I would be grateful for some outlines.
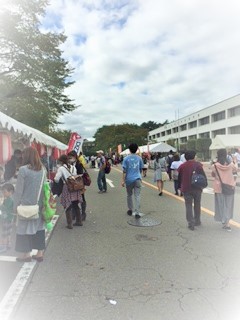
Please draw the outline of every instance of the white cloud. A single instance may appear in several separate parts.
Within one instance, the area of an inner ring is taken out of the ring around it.
[[[199,0],[168,0],[136,0],[68,1],[52,0],[48,9],[48,13],[44,22],[45,26],[51,26],[51,30],[57,30],[64,31],[68,38],[63,47],[65,57],[75,69],[74,78],[76,82],[68,91],[69,95],[81,106],[71,115],[66,115],[63,120],[65,128],[75,130],[87,138],[91,137],[100,126],[114,123],[118,124],[127,122],[140,124],[145,121],[152,120],[158,122],[162,122],[166,120],[174,120],[177,108],[180,110],[180,117],[192,112],[199,108],[203,108],[239,93],[240,79],[239,57],[240,53],[239,36],[240,22],[239,18],[240,10],[240,3],[236,0],[230,0],[226,2]]]

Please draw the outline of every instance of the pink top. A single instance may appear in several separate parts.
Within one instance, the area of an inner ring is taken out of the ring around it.
[[[218,162],[217,162],[213,165],[212,166],[212,175],[214,178],[213,184],[213,188],[215,193],[220,193],[222,192],[221,188],[221,184],[217,173],[216,171],[215,164],[216,166],[219,174],[223,183],[225,183],[234,186],[236,185],[236,182],[234,178],[233,173],[235,173],[238,171],[237,170],[236,166],[232,163],[223,165]]]

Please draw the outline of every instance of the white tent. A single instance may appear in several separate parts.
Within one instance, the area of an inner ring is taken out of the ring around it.
[[[212,158],[216,157],[217,151],[219,149],[224,148],[229,149],[240,148],[240,134],[230,134],[228,135],[216,135],[216,137],[212,139],[212,143],[209,148],[212,152],[211,151],[211,156]]]
[[[176,152],[176,148],[175,148],[170,145],[166,143],[162,143],[164,142],[158,144],[158,145],[151,149],[151,152],[157,152],[166,153],[170,151],[171,149],[174,152]]]
[[[170,152],[168,151],[173,150],[175,153],[176,149],[175,148],[165,143],[161,142],[157,143],[147,145],[139,146],[139,149],[137,153],[150,152]],[[125,150],[121,152],[121,155],[126,155],[130,154],[130,153],[129,149],[125,149]]]
[[[12,131],[19,134],[19,135],[27,137],[30,142],[36,141],[35,142],[43,144],[47,146],[54,147],[55,147],[61,150],[66,150],[67,146],[66,145],[51,137],[45,134],[38,130],[28,126],[8,116],[1,112],[0,113],[0,128],[7,130],[10,132]]]

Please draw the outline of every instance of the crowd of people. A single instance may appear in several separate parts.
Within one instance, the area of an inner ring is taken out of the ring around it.
[[[43,255],[45,247],[45,233],[44,218],[42,213],[43,207],[43,183],[47,178],[47,171],[40,158],[36,148],[29,147],[21,151],[16,149],[11,159],[4,167],[0,167],[0,181],[3,200],[0,205],[1,215],[1,233],[0,254],[11,248],[11,235],[14,221],[16,217],[16,236],[15,249],[18,254],[17,261],[27,262],[33,259],[39,262],[43,261]],[[191,231],[201,224],[201,199],[203,186],[193,185],[193,172],[207,181],[202,163],[195,159],[196,152],[188,149],[183,155],[170,151],[167,156],[160,153],[156,154],[153,161],[153,179],[157,186],[159,196],[163,196],[164,181],[173,179],[175,196],[183,196],[185,203],[187,226]],[[82,176],[86,170],[86,160],[81,152],[79,156],[74,150],[59,157],[57,171],[53,182],[61,187],[60,196],[60,202],[66,213],[66,228],[81,227],[86,219],[86,187],[71,191],[68,186],[68,179]],[[237,170],[240,166],[237,154],[228,154],[225,148],[217,151],[217,158],[213,161],[211,174],[213,178],[213,184],[215,207],[215,220],[221,222],[224,230],[231,231],[230,221],[233,217],[235,185],[236,185]],[[122,159],[122,186],[126,188],[127,198],[127,212],[129,216],[134,215],[137,220],[141,218],[140,208],[142,181],[146,174],[149,165],[147,155],[140,156],[137,154],[138,146],[135,142],[128,146],[130,154]],[[94,161],[98,160],[98,170],[97,184],[100,194],[107,192],[106,173],[109,159],[104,154],[103,150],[98,150]],[[20,206],[33,206],[38,205],[39,213],[35,219],[23,219],[17,214]],[[37,250],[36,255],[30,255],[33,249]],[[97,167],[90,157],[91,166]]]

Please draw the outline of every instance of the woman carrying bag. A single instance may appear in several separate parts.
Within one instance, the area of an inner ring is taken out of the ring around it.
[[[84,172],[86,172],[86,170],[82,164],[79,160],[76,151],[73,150],[68,153],[68,160],[70,164],[75,166],[78,175],[83,175]],[[87,205],[85,196],[85,192],[83,193],[82,194],[82,200],[81,204],[82,214],[82,221],[85,221],[86,219],[86,209]]]
[[[67,184],[67,179],[72,176],[76,176],[77,172],[75,166],[69,164],[68,161],[68,157],[67,155],[63,155],[59,157],[58,162],[60,163],[60,167],[58,169],[54,179],[54,180],[57,184],[61,178],[64,182],[63,188],[61,196],[61,203],[65,210],[67,223],[67,228],[69,229],[73,229],[73,226],[82,226],[82,219],[81,212],[79,207],[79,203],[82,203],[82,196],[80,190],[74,191],[69,191]],[[72,221],[72,211],[74,211],[76,218],[76,222],[73,224]]]
[[[14,212],[17,212],[17,217],[16,240],[15,250],[21,254],[16,260],[20,262],[30,262],[32,258],[39,262],[43,261],[43,252],[45,248],[45,232],[44,221],[42,213],[43,207],[43,183],[46,178],[46,171],[41,162],[37,150],[31,147],[29,147],[23,150],[22,166],[19,169],[14,196]],[[32,249],[36,249],[38,250],[36,255],[30,256]],[[36,208],[36,212],[31,217],[31,210],[34,212]]]
[[[227,153],[226,149],[219,149],[217,153],[217,162],[212,165],[212,175],[214,178],[213,185],[215,196],[215,214],[214,219],[217,221],[222,222],[223,228],[227,231],[231,231],[229,220],[233,218],[234,202],[234,189],[236,184],[236,180],[234,175],[237,174],[237,168],[235,164],[231,162],[230,164],[227,160]],[[232,194],[225,194],[223,188],[222,184],[227,184],[231,188],[232,186]]]

